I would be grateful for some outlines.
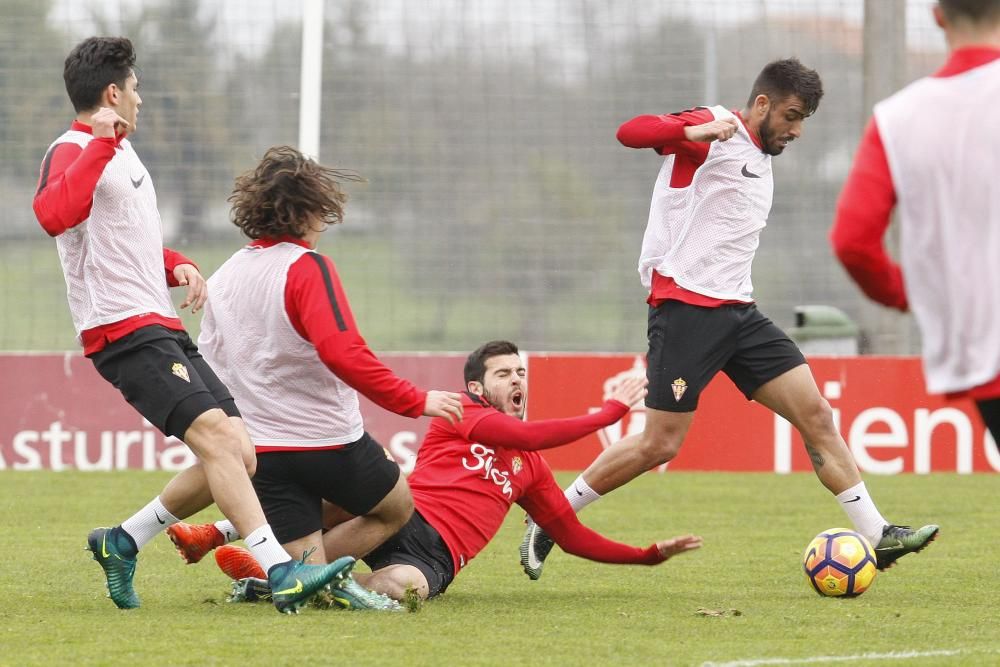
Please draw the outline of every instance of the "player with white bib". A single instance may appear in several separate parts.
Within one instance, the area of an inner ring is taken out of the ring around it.
[[[830,240],[839,259],[869,299],[902,311],[912,310],[922,333],[923,366],[928,391],[973,399],[995,442],[1000,442],[1000,216],[995,181],[1000,170],[1000,133],[994,123],[983,121],[983,113],[1000,105],[1000,0],[941,0],[933,9],[936,21],[944,31],[950,52],[947,62],[931,76],[920,79],[875,106],[874,115],[866,129],[841,196]],[[900,265],[888,255],[884,242],[894,208],[898,208],[900,235]]]
[[[199,339],[200,348],[238,401],[256,451],[257,469],[252,483],[278,542],[291,554],[307,553],[306,562],[326,563],[349,554],[358,557],[369,553],[408,521],[414,504],[398,466],[366,431],[359,407],[359,391],[379,406],[412,419],[424,415],[461,421],[462,409],[459,393],[423,390],[396,375],[375,356],[360,333],[332,259],[315,251],[321,235],[331,225],[342,222],[346,197],[340,186],[344,180],[358,180],[357,175],[323,166],[289,146],[270,147],[257,165],[237,178],[231,200],[231,220],[251,242],[228,259],[208,280],[210,296]],[[349,573],[337,587],[334,598],[353,608],[381,607],[385,603],[352,583]],[[323,535],[322,501],[338,505],[355,517]],[[182,527],[174,527],[169,534],[189,562],[197,561],[206,549],[187,554]]]
[[[794,59],[773,61],[760,72],[744,109],[732,111],[720,106],[700,107],[669,115],[640,115],[619,128],[618,141],[630,148],[652,148],[665,158],[655,183],[639,264],[640,279],[649,293],[646,419],[643,433],[626,438],[606,449],[565,492],[576,511],[646,471],[675,458],[692,423],[701,392],[718,372],[724,372],[748,400],[754,400],[790,421],[802,435],[817,477],[837,499],[859,532],[875,544],[879,568],[888,568],[902,555],[922,549],[939,531],[934,524],[915,530],[887,523],[876,508],[802,354],[787,335],[757,309],[752,296],[751,265],[771,208],[773,188],[771,160],[801,135],[804,121],[816,111],[824,91],[818,74]],[[530,519],[522,548],[522,566],[530,578],[537,579],[553,543]]]
[[[191,260],[164,247],[153,180],[127,139],[135,130],[141,101],[133,45],[127,38],[90,37],[76,46],[65,60],[64,76],[67,92],[77,114],[70,129],[51,144],[43,160],[33,206],[38,222],[55,240],[66,281],[69,305],[78,340],[98,371],[144,417],[166,435],[182,439],[198,457],[198,463],[176,475],[157,497],[118,526],[92,530],[86,545],[104,571],[109,595],[118,608],[133,609],[141,604],[132,584],[139,550],[158,533],[214,502],[241,532],[253,538],[253,554],[275,588],[274,603],[279,611],[293,612],[354,562],[350,559],[322,567],[295,562],[276,542],[249,481],[254,465],[254,452],[234,400],[186,333],[169,297],[169,286],[188,286],[187,297],[181,305],[197,312],[206,301],[205,280]]]

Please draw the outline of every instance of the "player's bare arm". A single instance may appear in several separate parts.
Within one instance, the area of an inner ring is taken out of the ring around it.
[[[461,401],[461,395],[453,392],[432,390],[427,392],[427,396],[423,413],[424,416],[435,417],[443,417],[453,424],[462,419],[463,413],[463,409]]]
[[[711,121],[700,125],[688,126],[684,128],[684,133],[687,140],[695,142],[702,142],[725,141],[729,139],[735,134],[737,127],[737,121],[732,118]]]
[[[123,131],[129,128],[129,122],[123,118],[111,108],[107,107],[100,107],[98,111],[91,116],[91,121],[93,136],[99,138],[112,138],[116,136],[116,132],[120,127]]]
[[[197,268],[191,264],[180,264],[174,268],[173,274],[179,286],[187,286],[187,292],[184,300],[178,307],[183,310],[190,305],[192,314],[197,313],[204,305],[208,296],[206,281]]]

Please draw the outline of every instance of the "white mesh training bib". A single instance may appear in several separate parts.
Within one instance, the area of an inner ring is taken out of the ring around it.
[[[128,141],[122,140],[112,159],[106,166],[96,186],[90,215],[86,220],[56,237],[56,243],[66,282],[69,306],[78,338],[81,331],[116,322],[141,314],[154,313],[171,318],[178,317],[170,298],[165,274],[161,225],[154,188],[149,174]],[[74,143],[84,148],[94,138],[89,133],[71,130],[65,133],[50,146],[50,152],[59,143]]]
[[[723,107],[716,106],[709,109],[717,119],[732,118],[737,120],[737,132],[728,140],[711,142],[705,162],[697,169],[689,186],[682,188],[670,188],[675,155],[666,155],[655,184],[638,267],[643,286],[650,290],[653,271],[672,278],[679,286],[709,297],[752,302],[751,264],[770,210],[773,191],[771,157],[758,148],[739,119]]]
[[[293,243],[279,243],[270,247],[246,247],[238,251],[217,270],[208,281],[209,294],[198,344],[206,360],[231,391],[255,445],[271,447],[318,447],[351,443],[360,439],[364,431],[357,393],[333,373],[320,359],[314,346],[299,335],[287,317],[284,295],[289,267],[311,250]]]

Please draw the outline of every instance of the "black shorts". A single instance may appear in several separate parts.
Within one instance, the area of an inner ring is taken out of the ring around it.
[[[801,352],[785,333],[758,310],[754,304],[726,305],[713,308],[696,306],[673,300],[666,300],[658,306],[649,308],[647,372],[649,383],[645,404],[648,408],[673,412],[689,412],[695,410],[700,394],[717,372],[723,371],[748,399],[765,383],[806,362]]]
[[[422,516],[418,511],[414,511],[409,521],[392,537],[362,559],[373,571],[395,564],[411,565],[421,571],[427,581],[429,588],[428,598],[443,594],[454,578],[454,565],[448,548],[439,534]]]
[[[280,543],[285,544],[323,529],[322,501],[326,500],[357,516],[366,515],[394,488],[400,475],[399,466],[387,457],[385,450],[366,432],[359,440],[337,449],[257,453],[256,472],[252,481],[266,517]]]
[[[220,408],[229,416],[240,417],[239,412],[229,391],[203,358],[195,345],[186,332],[174,330],[158,325],[150,325],[139,329],[120,339],[108,344],[90,357],[97,371],[120,391],[128,402],[146,419],[163,433],[181,439],[196,418],[213,408]]]

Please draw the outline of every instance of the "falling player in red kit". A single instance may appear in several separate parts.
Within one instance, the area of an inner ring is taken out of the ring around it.
[[[421,445],[413,472],[408,479],[416,510],[408,523],[394,536],[362,559],[373,569],[371,574],[354,574],[358,581],[371,589],[400,600],[410,587],[423,598],[438,596],[496,534],[512,504],[516,503],[532,514],[566,552],[598,562],[655,565],[681,553],[701,547],[701,538],[689,535],[661,541],[642,549],[611,541],[580,523],[538,450],[564,445],[620,420],[645,394],[645,378],[625,379],[598,412],[578,417],[530,422],[523,421],[527,397],[525,369],[515,344],[504,341],[491,341],[469,355],[464,372],[466,391],[463,396],[464,417],[461,422],[434,419]]]
[[[933,10],[936,21],[944,31],[950,54],[947,61],[934,75],[920,79],[875,106],[839,200],[831,241],[839,260],[868,297],[888,307],[913,312],[922,333],[923,368],[929,392],[972,398],[995,441],[1000,443],[1000,216],[995,181],[1000,165],[1000,132],[992,122],[982,123],[982,110],[996,108],[1000,95],[1000,0],[940,0]],[[900,232],[900,265],[889,256],[883,241],[896,207]]]

